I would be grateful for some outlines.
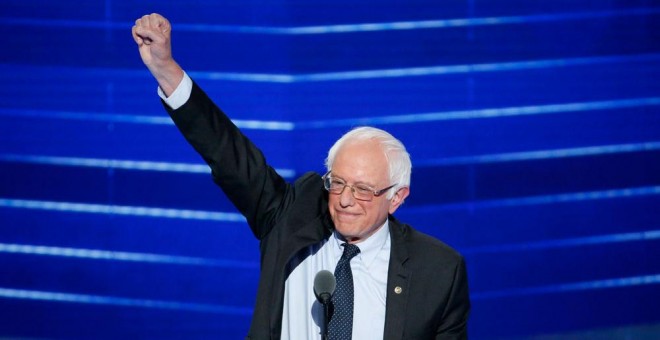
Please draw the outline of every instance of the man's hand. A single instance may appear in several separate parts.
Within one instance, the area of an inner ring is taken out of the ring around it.
[[[164,92],[168,97],[174,91],[183,77],[183,71],[175,61],[172,56],[171,43],[171,26],[168,20],[159,14],[154,13],[137,19],[132,29],[132,35],[138,46],[140,55],[144,63],[158,82]]]

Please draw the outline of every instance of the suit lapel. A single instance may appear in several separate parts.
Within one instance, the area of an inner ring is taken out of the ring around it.
[[[402,339],[404,330],[407,305],[409,293],[409,283],[411,275],[410,271],[405,268],[405,263],[408,259],[408,254],[405,229],[397,220],[390,216],[389,224],[390,228],[391,246],[390,256],[388,272],[385,324],[384,339]]]

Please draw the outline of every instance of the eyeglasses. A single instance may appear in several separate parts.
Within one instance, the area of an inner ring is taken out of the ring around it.
[[[361,184],[348,185],[344,180],[332,177],[330,170],[323,177],[324,188],[330,193],[339,195],[343,193],[344,189],[348,186],[351,190],[352,194],[355,199],[363,201],[372,201],[374,197],[380,196],[397,185],[395,184],[379,190],[375,190],[367,185]]]

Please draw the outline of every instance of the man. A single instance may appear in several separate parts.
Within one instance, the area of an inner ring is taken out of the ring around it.
[[[331,303],[334,309],[328,328],[330,339],[413,339],[466,339],[469,300],[465,267],[462,257],[450,247],[399,222],[392,215],[409,195],[410,159],[402,144],[385,131],[367,127],[354,130],[342,137],[330,150],[326,163],[328,170],[325,176],[309,172],[291,184],[287,183],[267,163],[260,151],[234,125],[230,120],[182,70],[172,57],[170,41],[171,25],[159,14],[150,14],[137,20],[132,32],[143,61],[159,84],[159,93],[169,114],[186,139],[211,167],[214,180],[246,218],[251,229],[260,242],[261,272],[256,305],[247,339],[320,339],[325,327],[323,309],[312,291],[315,274],[324,269],[336,272],[338,286]]]

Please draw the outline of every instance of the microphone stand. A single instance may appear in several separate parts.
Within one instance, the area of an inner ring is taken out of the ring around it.
[[[323,306],[324,314],[324,320],[322,334],[322,340],[328,340],[328,329],[330,314],[330,294],[324,293],[326,294],[321,294],[320,299]]]

